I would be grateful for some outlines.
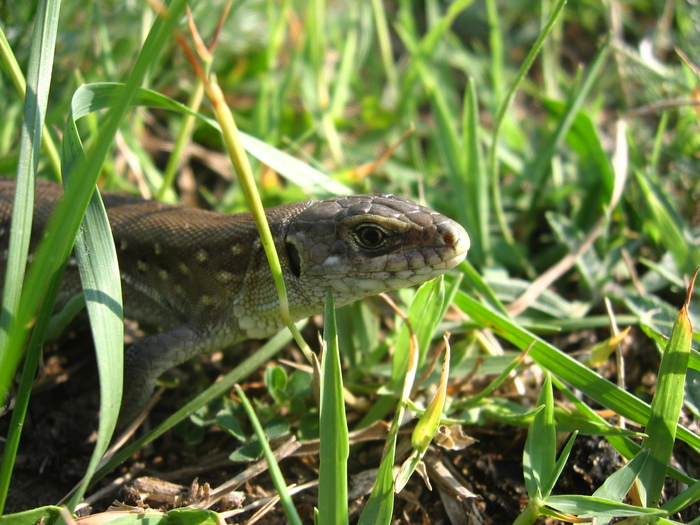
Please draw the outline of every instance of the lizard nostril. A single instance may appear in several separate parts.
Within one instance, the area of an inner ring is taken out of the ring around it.
[[[469,248],[470,245],[469,238],[466,232],[458,223],[452,221],[448,221],[438,225],[437,240],[442,246],[453,250],[458,254],[465,254]]]
[[[444,243],[448,246],[452,246],[455,242],[455,237],[453,232],[447,232],[443,234],[443,239]]]
[[[458,231],[452,224],[448,222],[440,225],[438,231],[441,239],[444,246],[451,247],[458,243],[460,238],[460,235]]]

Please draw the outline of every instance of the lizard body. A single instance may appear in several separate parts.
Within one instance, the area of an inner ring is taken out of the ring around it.
[[[126,349],[124,406],[133,411],[145,404],[162,372],[196,355],[221,349],[246,339],[267,337],[285,326],[279,317],[277,294],[255,224],[250,213],[223,214],[103,192],[119,260],[125,317],[161,329]],[[332,288],[338,307],[364,297],[427,281],[451,269],[465,259],[469,244],[468,235],[460,225],[440,214],[402,197],[391,195],[357,195],[288,204],[266,210],[287,287],[291,315],[296,321],[323,311],[327,288]],[[35,211],[31,250],[35,246],[62,190],[58,184],[39,181],[36,188]],[[15,181],[0,179],[0,243],[4,256],[0,261],[0,274],[4,277]],[[81,291],[77,266],[68,264],[56,308]]]

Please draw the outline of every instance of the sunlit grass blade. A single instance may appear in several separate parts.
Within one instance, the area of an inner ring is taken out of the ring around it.
[[[73,494],[67,504],[72,508],[80,501],[89,481],[89,477],[108,446],[117,422],[122,398],[124,329],[121,295],[121,283],[116,253],[109,223],[101,198],[96,191],[92,196],[86,210],[81,229],[77,234],[75,251],[94,341],[100,379],[100,417],[98,435],[91,465],[81,487]],[[80,174],[74,170],[85,163],[85,155],[75,121],[84,115],[71,113],[65,127],[62,154],[62,164],[65,185],[80,184]]]
[[[394,416],[386,441],[377,477],[370,497],[360,517],[358,525],[387,525],[391,522],[394,505],[394,496],[395,486],[393,470],[395,459],[397,438],[407,405],[407,401],[414,386],[418,365],[418,358],[417,338],[410,323],[405,321],[410,335],[409,340],[407,361],[404,368],[402,377],[403,381],[401,385],[394,385],[394,392],[399,396],[398,407]],[[382,411],[389,406],[389,402],[396,400],[387,396],[379,400],[385,402]]]
[[[595,401],[623,416],[640,424],[647,424],[650,411],[649,405],[627,392],[621,389],[545,341],[506,318],[482,305],[471,297],[460,293],[455,300],[456,305],[476,322],[490,327],[499,335],[522,349],[532,345],[529,355],[538,365],[580,391]],[[700,450],[700,437],[684,427],[678,426],[678,436],[692,446]]]
[[[37,18],[33,34],[27,78],[24,111],[24,123],[21,128],[15,192],[7,258],[2,297],[2,311],[0,315],[0,368],[6,372],[0,379],[0,403],[4,403],[8,391],[9,383],[24,350],[23,345],[17,345],[13,348],[8,347],[13,327],[18,326],[26,266],[29,248],[34,207],[34,188],[39,159],[51,81],[60,8],[60,0],[48,0],[38,3]],[[32,360],[33,367],[29,366],[24,370],[22,404],[12,422],[9,439],[12,446],[4,452],[0,466],[0,515],[4,509],[22,427],[30,390],[38,359],[34,356]],[[15,62],[3,32],[2,39],[3,54],[12,66]],[[40,340],[31,348],[38,357]]]
[[[45,234],[44,240],[37,249],[34,262],[28,274],[25,289],[14,324],[10,326],[0,379],[0,392],[4,392],[11,373],[16,365],[30,325],[28,319],[32,317],[41,303],[45,303],[45,308],[51,308],[45,301],[50,295],[49,283],[54,283],[53,294],[57,289],[55,283],[61,276],[81,219],[94,188],[98,174],[123,114],[129,106],[129,94],[133,93],[151,61],[149,57],[157,53],[172,28],[172,18],[168,24],[159,19],[154,26],[154,30],[148,40],[116,105],[108,114],[108,124],[102,128],[89,157],[79,155],[73,158],[66,156],[66,151],[78,151],[80,139],[76,135],[66,134],[67,140],[64,144],[63,172],[74,170],[83,178],[77,176],[67,191],[67,196],[58,206]],[[114,375],[113,380],[105,379],[102,403],[107,412],[85,477],[86,484],[108,445],[112,429],[115,424],[120,400],[121,378]],[[108,323],[112,329],[104,334],[110,345],[109,358],[99,360],[102,374],[108,374],[115,369],[119,372],[121,367],[113,366],[116,361],[121,362],[121,356],[123,325],[113,319]],[[74,506],[82,495],[85,486],[75,494],[69,505]],[[113,318],[114,312],[109,312],[110,304],[107,308],[109,318]],[[68,126],[74,128],[74,121],[69,119]],[[178,1],[172,6],[177,13]],[[104,298],[100,297],[99,302],[104,303]]]
[[[333,195],[345,195],[351,193],[351,189],[289,154],[271,146],[248,134],[240,132],[240,142],[249,153],[293,183],[314,195],[321,198]],[[84,115],[111,107],[120,94],[123,84],[106,82],[81,85],[76,91],[76,106],[74,110],[75,115]],[[164,109],[198,117],[200,121],[218,130],[219,126],[215,120],[198,113],[194,113],[190,108],[160,93],[139,87],[131,104]],[[77,93],[86,92],[78,98]]]
[[[544,492],[545,486],[549,484],[555,464],[556,441],[554,419],[553,395],[552,391],[551,378],[547,376],[544,382],[537,402],[544,407],[535,416],[527,437],[523,459],[525,480],[528,493],[531,499],[538,497],[545,497],[549,494]]]
[[[381,463],[377,473],[377,477],[371,494],[360,516],[358,525],[388,525],[392,520],[394,505],[394,480],[393,471],[396,449],[396,436],[395,434],[388,437]]]
[[[521,364],[527,354],[527,349],[510,362],[485,388],[470,398],[459,404],[461,408],[467,408],[471,406],[474,406],[493,393],[499,388],[511,373],[514,370]]]
[[[58,518],[62,507],[54,506],[44,506],[21,512],[14,514],[0,516],[0,525],[34,525],[40,522],[55,522]]]
[[[249,400],[240,386],[236,385],[235,389],[249,418],[251,424],[260,444],[262,445],[263,451],[272,480],[288,520],[293,525],[301,525],[301,520],[297,512],[287,488],[283,475],[268,441],[263,428]]]
[[[515,244],[514,237],[506,219],[505,211],[500,189],[501,183],[499,173],[499,160],[498,151],[501,130],[512,101],[516,93],[538,54],[545,40],[552,30],[564,7],[566,0],[558,0],[552,7],[550,15],[538,37],[523,61],[517,75],[502,100],[494,123],[492,143],[487,162],[487,169],[490,177],[491,195],[498,225],[504,240],[522,267],[527,271],[531,277],[534,273],[530,265],[522,256],[520,249]]]
[[[459,267],[461,274],[464,278],[466,284],[476,293],[483,297],[491,306],[494,309],[505,315],[508,315],[507,310],[493,289],[471,263],[469,260],[465,260]]]
[[[43,240],[37,249],[33,263],[28,273],[22,300],[17,314],[15,323],[11,325],[6,346],[0,364],[0,392],[6,392],[12,375],[17,366],[20,354],[28,333],[28,328],[46,290],[47,277],[56,273],[58,267],[66,262],[88,201],[94,190],[96,181],[105,158],[111,147],[113,139],[134,94],[153,60],[153,56],[158,52],[171,32],[178,14],[185,4],[184,0],[174,0],[170,6],[169,17],[155,20],[154,30],[150,33],[125,85],[121,97],[108,113],[85,163],[77,169],[82,174],[82,182],[71,185],[64,200],[59,203],[46,229]]]
[[[593,496],[619,502],[627,495],[649,456],[649,451],[645,450],[638,454],[621,468],[606,479],[604,483],[593,493]],[[611,518],[599,518],[600,525],[607,525]],[[581,517],[595,517],[595,512],[581,514]]]
[[[692,236],[683,225],[683,223],[659,185],[654,183],[647,174],[635,171],[636,180],[641,190],[642,203],[647,213],[643,213],[644,221],[643,228],[654,240],[665,247],[672,254],[679,271],[690,274],[700,259],[700,249],[690,240]]]
[[[272,233],[255,180],[249,158],[241,139],[241,135],[233,115],[225,100],[224,95],[215,77],[205,75],[200,64],[196,61],[195,57],[189,56],[191,65],[198,72],[198,76],[204,83],[204,90],[213,108],[221,133],[221,137],[230,160],[234,167],[253,219],[269,265],[278,300],[278,314],[280,318],[290,331],[298,345],[309,361],[314,362],[312,352],[293,322],[290,311],[286,285],[280,260]]]
[[[594,492],[593,496],[621,501],[629,491],[635,479],[637,478],[649,456],[649,451],[645,450],[640,452],[620,469],[606,479],[602,486]]]
[[[479,136],[479,111],[477,90],[474,80],[470,79],[465,91],[463,124],[462,129],[464,148],[466,152],[465,168],[462,174],[466,194],[457,193],[457,210],[465,210],[465,217],[459,217],[466,221],[462,224],[470,234],[471,244],[469,255],[471,263],[480,267],[493,266],[491,248],[491,241],[489,233],[489,223],[490,209],[488,191],[488,177],[484,165],[482,148]],[[455,188],[460,188],[460,184],[455,184]]]
[[[351,83],[354,77],[354,73],[358,56],[358,46],[359,34],[361,26],[360,21],[360,6],[357,4],[351,4],[347,6],[348,12],[348,17],[347,24],[345,28],[345,41],[342,49],[340,63],[332,90],[329,113],[334,120],[341,118],[346,105],[352,94]],[[380,33],[380,47],[383,44]],[[377,22],[379,32],[381,23]]]
[[[643,503],[649,507],[656,507],[661,497],[667,470],[672,456],[677,427],[684,396],[684,386],[687,370],[693,330],[688,314],[694,283],[699,267],[695,272],[687,293],[686,299],[678,315],[668,343],[662,357],[658,375],[656,391],[651,403],[651,413],[645,432],[649,436],[642,441],[642,448],[651,450],[651,455],[639,476],[639,488]]]
[[[390,24],[387,21],[387,16],[383,4],[380,0],[371,0],[372,13],[374,17],[379,48],[382,65],[386,79],[386,84],[385,93],[383,97],[390,107],[394,107],[397,103],[397,98],[399,90],[399,86],[398,75],[396,65],[393,60],[393,52],[391,40]]]
[[[80,273],[93,336],[100,378],[100,414],[98,435],[92,464],[85,477],[84,484],[73,496],[68,505],[72,508],[80,501],[89,481],[89,477],[96,468],[97,463],[107,449],[117,422],[122,399],[124,330],[121,300],[121,284],[116,253],[105,209],[99,194],[94,193],[85,215],[83,226],[76,240],[76,255],[79,262]]]
[[[7,350],[6,345],[10,323],[16,322],[19,309],[29,247],[34,206],[34,187],[39,160],[45,115],[47,108],[60,6],[60,1],[47,0],[40,2],[28,68],[28,78],[26,87],[29,91],[24,108],[24,124],[21,129],[16,186],[15,191],[8,257],[3,290],[3,306],[0,318],[0,369],[8,368],[7,372],[15,372],[10,362],[19,360],[19,355],[13,356]],[[0,380],[0,397],[4,398],[6,390],[4,382]]]
[[[571,435],[565,446],[563,447],[546,483],[543,487],[543,494],[549,497],[568,460],[575,441],[579,431],[574,431]]]
[[[22,100],[26,102],[25,96],[27,84],[24,76],[5,34],[2,27],[0,27],[0,60],[5,65],[4,69],[10,76]],[[50,163],[52,170],[52,175],[56,181],[60,181],[61,177],[60,158],[56,145],[42,117],[41,125],[43,129],[41,136],[40,144]],[[40,53],[30,52],[31,59],[29,66],[30,77],[34,75],[36,69],[35,58],[42,57],[43,75],[47,74],[44,69],[53,67],[53,49],[48,53],[49,48],[45,47]],[[34,95],[37,99],[30,104],[30,110],[46,113],[45,99],[46,94],[42,88],[36,90]],[[43,38],[46,45],[53,46],[50,42],[49,33],[41,31],[34,31],[35,38]],[[60,1],[51,2],[52,9],[60,7]],[[41,18],[36,21],[39,26],[43,26]],[[53,31],[47,24],[44,28]],[[35,129],[32,125],[25,129]],[[30,122],[31,120],[27,120],[25,114],[25,121]],[[50,25],[56,21],[49,21]],[[32,77],[29,84],[33,84]],[[48,79],[44,77],[43,82]]]
[[[290,1],[286,0],[282,2],[266,2],[266,14],[269,22],[267,45],[265,49],[265,59],[263,70],[260,75],[260,88],[254,113],[254,134],[268,143],[277,143],[279,139],[279,126],[281,118],[282,102],[288,83],[279,81],[276,69],[280,47],[282,46],[289,19],[288,12]],[[237,10],[242,4],[238,4],[234,7],[232,16],[236,16]]]
[[[502,101],[504,92],[506,87],[504,79],[504,41],[500,26],[498,6],[496,0],[485,0],[485,4],[488,21],[489,31],[489,42],[491,49],[491,67],[489,68],[493,89],[493,104],[492,111],[495,115]]]
[[[339,525],[348,523],[347,478],[349,451],[348,430],[343,397],[343,384],[337,334],[335,320],[335,309],[332,291],[327,290],[324,332],[324,346],[321,366],[322,370],[319,416],[320,448],[318,519],[319,524],[331,523]]]
[[[314,81],[313,89],[304,93],[308,97],[307,101],[314,109],[313,113],[318,122],[318,127],[323,135],[335,164],[344,165],[344,153],[341,140],[331,114],[330,83],[328,76],[329,68],[325,61],[324,51],[327,46],[327,38],[325,21],[327,8],[325,0],[312,0],[306,12],[306,18],[305,22],[308,40],[307,46],[308,52],[308,64],[313,72]]]
[[[434,332],[444,312],[443,304],[445,299],[444,278],[440,277],[423,284],[418,290],[410,306],[408,316],[412,331],[406,325],[402,328],[395,346],[395,353],[392,362],[392,385],[397,386],[403,383],[405,372],[409,358],[410,340],[413,333],[417,339],[419,358],[417,365],[418,369],[423,365]]]
[[[351,379],[358,374],[364,374],[366,370],[377,363],[386,354],[387,350],[378,345],[380,330],[380,324],[378,319],[366,302],[358,302],[336,310],[336,316],[338,328],[339,345],[343,356],[349,365],[347,373]]]
[[[35,378],[42,353],[44,335],[48,327],[54,301],[59,289],[62,272],[52,280],[48,289],[44,302],[41,306],[23,364],[22,372],[7,435],[2,453],[2,462],[0,466],[0,488],[2,497],[0,497],[0,508],[4,506],[19,445]]]
[[[634,516],[651,517],[665,516],[669,514],[663,510],[640,507],[628,504],[621,503],[598,497],[581,495],[555,495],[547,498],[546,503],[561,512],[573,515],[585,514],[586,515],[591,514],[599,518],[636,517]],[[584,518],[581,522],[587,522],[589,519]]]
[[[700,481],[696,481],[690,485],[688,489],[665,503],[661,507],[661,509],[665,510],[671,515],[679,512],[696,502],[700,497]]]
[[[538,210],[542,208],[537,202],[544,189],[545,179],[555,153],[569,132],[584,102],[597,81],[602,67],[605,63],[610,40],[608,38],[600,47],[588,70],[581,87],[572,94],[564,112],[557,120],[557,127],[542,147],[538,149],[537,155],[528,169],[528,175],[533,178],[535,187],[532,198],[532,202],[527,208],[531,210]],[[609,187],[612,194],[612,176],[604,178],[604,183]],[[611,170],[607,170],[610,175]]]

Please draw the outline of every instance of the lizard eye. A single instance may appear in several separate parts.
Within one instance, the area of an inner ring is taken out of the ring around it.
[[[386,234],[384,230],[377,226],[372,224],[362,224],[356,229],[355,236],[359,244],[366,249],[375,249],[381,247],[384,243],[386,239]]]

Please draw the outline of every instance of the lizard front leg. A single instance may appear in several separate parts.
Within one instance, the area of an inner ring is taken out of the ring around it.
[[[147,404],[154,390],[158,378],[166,371],[185,362],[194,356],[215,350],[223,346],[221,342],[198,331],[193,328],[185,326],[172,330],[151,335],[129,347],[125,353],[124,390],[122,408],[120,415],[120,426],[129,421]]]

